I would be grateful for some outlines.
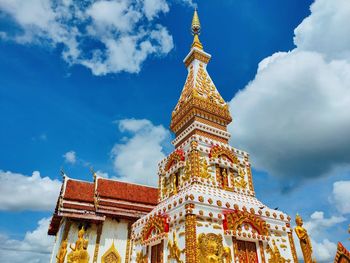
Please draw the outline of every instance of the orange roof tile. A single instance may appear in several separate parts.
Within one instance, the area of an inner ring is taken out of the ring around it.
[[[93,203],[94,201],[94,184],[89,182],[75,181],[77,180],[68,179],[66,186],[64,195],[64,199],[78,201],[89,202]]]
[[[133,184],[122,182],[99,178],[97,186],[97,191],[100,197],[110,198],[127,201],[147,204],[156,205],[158,202],[158,189],[156,188],[145,186]]]

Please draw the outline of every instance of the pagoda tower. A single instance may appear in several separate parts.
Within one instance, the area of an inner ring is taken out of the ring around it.
[[[230,135],[226,127],[232,120],[228,105],[221,96],[209,75],[207,68],[211,55],[205,52],[199,38],[201,27],[197,12],[195,9],[192,22],[192,31],[194,38],[190,51],[184,60],[188,73],[180,98],[173,111],[170,126],[175,135],[173,143],[176,149],[159,164],[159,181],[158,204],[152,211],[135,222],[132,227],[131,238],[132,247],[130,257],[132,262],[149,262],[153,263],[170,262],[206,263],[251,262],[298,262],[295,250],[289,216],[280,211],[270,209],[256,198],[253,184],[251,168],[248,154],[229,145]]]

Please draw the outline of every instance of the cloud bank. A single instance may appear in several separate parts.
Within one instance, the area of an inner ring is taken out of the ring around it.
[[[22,174],[7,171],[7,172],[0,170],[0,210],[7,211],[53,211],[56,204],[60,189],[62,183],[57,180],[53,180],[48,177],[41,177],[38,171],[33,172],[32,176],[26,176]]]
[[[350,22],[350,2],[346,0],[316,0],[311,6],[311,13],[295,30],[294,41],[296,48],[288,52],[278,52],[263,60],[259,65],[255,78],[230,101],[230,109],[234,120],[229,129],[232,134],[232,144],[251,153],[255,168],[262,170],[284,181],[284,191],[299,184],[304,180],[331,174],[338,169],[350,166],[350,117],[349,111],[350,99],[350,37],[349,30],[347,26]]]
[[[50,222],[50,218],[43,218],[38,222],[38,226],[35,230],[27,232],[22,240],[14,239],[10,238],[4,234],[0,234],[0,241],[1,245],[0,250],[0,262],[7,262],[20,263],[24,262],[33,263],[43,263],[49,262],[52,249],[54,241],[54,237],[47,235],[47,230]]]
[[[31,44],[44,45],[62,49],[62,58],[69,64],[80,64],[90,69],[94,75],[123,72],[136,73],[140,71],[142,63],[150,56],[164,56],[173,49],[173,40],[166,27],[160,24],[156,18],[169,11],[169,6],[166,0],[153,0],[137,1],[133,0],[91,1],[66,0],[62,1],[46,0],[0,0],[0,10],[18,26],[18,30],[0,32],[0,37],[4,40],[13,40],[21,44]],[[190,5],[191,1],[182,1]]]
[[[111,152],[115,171],[122,180],[130,182],[134,182],[148,185],[157,186],[158,178],[157,171],[158,167],[157,164],[161,159],[165,158],[164,148],[170,142],[170,132],[161,125],[157,126],[148,120],[144,119],[125,119],[117,122],[119,131],[127,135],[121,143],[115,144]]]

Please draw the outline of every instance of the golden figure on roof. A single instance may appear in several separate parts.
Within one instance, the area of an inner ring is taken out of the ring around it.
[[[88,252],[87,253],[88,240],[84,238],[85,231],[83,226],[79,231],[78,234],[78,238],[76,242],[75,241],[75,246],[70,245],[70,247],[72,251],[68,254],[67,261],[69,263],[88,263],[90,258]]]
[[[299,239],[301,248],[303,255],[305,263],[311,263],[316,262],[312,257],[312,247],[310,239],[306,229],[303,226],[303,221],[300,215],[297,214],[295,220],[295,221],[297,225],[295,228],[295,231]]]

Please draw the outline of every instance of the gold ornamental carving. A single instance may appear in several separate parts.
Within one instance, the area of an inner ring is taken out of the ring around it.
[[[287,263],[291,261],[289,259],[287,260],[281,256],[280,252],[275,242],[275,240],[272,240],[273,249],[270,245],[268,245],[267,250],[267,252],[270,256],[269,260],[268,258],[268,263]]]
[[[102,257],[101,262],[102,263],[121,263],[121,259],[120,255],[115,247],[114,242],[114,240],[111,246],[105,253]]]
[[[298,258],[296,253],[296,249],[295,246],[292,232],[288,232],[288,237],[292,252],[294,263],[298,263]]]
[[[231,263],[232,259],[231,248],[223,246],[223,239],[221,234],[217,234],[211,233],[206,234],[202,233],[198,237],[197,251],[199,263]]]
[[[234,183],[235,187],[241,188],[245,189],[247,186],[247,182],[245,180],[245,172],[243,168],[239,168],[238,171],[238,176],[234,179]]]
[[[306,229],[303,226],[303,222],[302,218],[298,215],[296,215],[296,217],[295,221],[297,225],[295,228],[296,235],[298,236],[300,243],[301,249],[303,254],[304,262],[307,263],[311,263],[316,262],[312,255],[312,247],[310,239]]]
[[[178,263],[183,263],[183,262],[180,258],[182,253],[184,253],[185,249],[181,250],[178,245],[178,242],[176,237],[176,233],[174,230],[173,235],[173,241],[169,240],[168,243],[167,247],[169,252],[169,254],[167,258],[169,263],[172,259],[174,260]]]
[[[205,157],[202,157],[200,160],[200,177],[205,179],[209,179],[211,178],[211,174],[212,170],[211,170]]]
[[[67,252],[67,240],[63,240],[61,244],[60,249],[56,256],[56,262],[59,263],[64,263]]]
[[[141,252],[137,252],[136,259],[136,263],[148,263],[148,254],[149,253],[143,254],[142,250]]]
[[[196,231],[196,215],[191,214],[187,214],[186,216],[185,225],[185,242],[186,246],[185,250],[186,256],[186,263],[197,263],[197,252]]]
[[[229,160],[233,163],[236,164],[238,164],[238,159],[236,155],[231,151],[221,146],[217,145],[213,147],[212,147],[210,151],[209,158],[218,158],[222,156],[226,157]]]
[[[70,247],[72,251],[68,254],[67,258],[67,262],[70,263],[88,263],[90,257],[87,251],[88,244],[88,240],[84,238],[85,231],[83,226],[79,231],[78,234],[78,238],[76,242],[75,241],[75,246],[71,245],[70,246]]]
[[[236,210],[236,211],[229,213],[228,212],[225,216],[224,224],[225,230],[231,230],[235,232],[241,228],[243,224],[248,224],[258,231],[259,234],[262,235],[268,236],[270,234],[269,233],[266,221],[259,217],[246,211],[244,211]]]

